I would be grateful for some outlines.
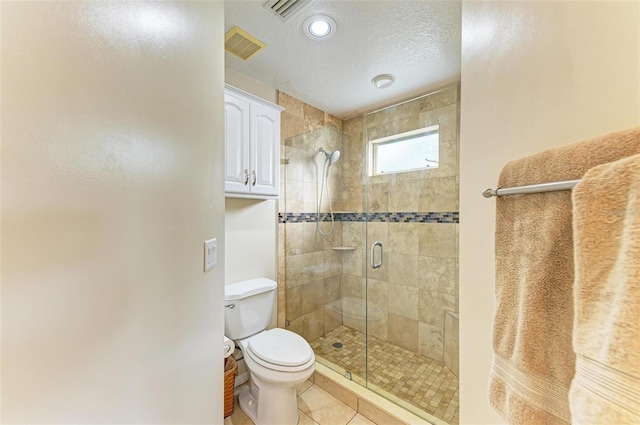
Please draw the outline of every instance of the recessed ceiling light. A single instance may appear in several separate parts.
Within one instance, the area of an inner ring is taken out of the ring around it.
[[[338,27],[334,19],[324,15],[316,15],[307,19],[304,24],[304,31],[306,35],[315,40],[321,40],[331,38],[335,33]]]
[[[371,80],[371,81],[374,86],[379,89],[381,89],[389,87],[393,84],[395,80],[395,76],[391,74],[381,74],[376,76]]]

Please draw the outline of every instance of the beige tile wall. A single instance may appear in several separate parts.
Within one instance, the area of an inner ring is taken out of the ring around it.
[[[458,313],[449,311],[445,312],[445,326],[444,361],[445,365],[457,376],[459,376],[459,318]]]
[[[315,223],[296,223],[280,224],[280,306],[285,306],[290,329],[312,340],[342,324],[365,332],[364,304],[350,301],[368,299],[369,331],[374,336],[441,361],[453,358],[454,344],[448,344],[445,354],[445,311],[458,311],[457,224],[429,223],[337,222],[332,236],[322,237],[316,232]],[[335,210],[365,212],[458,212],[458,184],[459,85],[440,92],[344,122],[283,93],[279,93],[279,103],[287,108],[282,115],[282,153],[290,163],[282,168],[281,212],[315,212],[323,157],[316,154],[320,147],[330,150],[340,149],[342,154],[339,162],[332,167],[329,180]],[[440,168],[371,177],[366,176],[366,141],[436,124],[440,126]],[[385,248],[385,264],[378,270],[368,269],[368,287],[365,278],[369,257],[368,244],[380,240]],[[347,304],[361,310],[341,314],[341,298]],[[339,245],[356,246],[354,251],[336,252],[330,248]],[[279,326],[284,326],[285,313],[279,312]],[[449,341],[453,341],[453,329],[450,325]]]
[[[337,221],[330,236],[322,236],[317,232],[315,223],[279,223],[280,234],[279,277],[279,303],[278,326],[284,327],[289,320],[288,328],[311,341],[342,325],[342,310],[339,304],[342,297],[342,254],[331,249],[341,244],[342,225]],[[320,146],[329,152],[337,149],[342,150],[342,120],[280,92],[278,103],[286,108],[282,113],[281,134],[281,156],[289,162],[281,165],[281,189],[280,212],[299,213],[310,213],[316,211],[325,156],[318,154]],[[334,210],[341,210],[340,187],[342,168],[340,161],[331,167],[329,175],[329,187],[332,197]],[[329,212],[326,194],[321,211]],[[329,230],[330,224],[325,222],[320,224],[325,233]]]

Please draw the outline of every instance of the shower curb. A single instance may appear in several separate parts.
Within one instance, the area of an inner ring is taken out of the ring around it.
[[[321,364],[316,361],[316,370],[310,379],[317,386],[367,418],[376,423],[388,425],[448,425],[448,423],[433,417],[427,421],[420,417],[387,399],[360,385],[347,379],[336,372]]]

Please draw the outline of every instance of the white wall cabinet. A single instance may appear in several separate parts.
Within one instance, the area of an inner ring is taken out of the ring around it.
[[[279,194],[280,154],[280,113],[283,108],[226,84],[225,89],[225,191],[227,197],[266,199],[276,199]]]

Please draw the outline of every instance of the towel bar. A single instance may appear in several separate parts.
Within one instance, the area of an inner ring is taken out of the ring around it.
[[[571,180],[554,182],[521,186],[508,188],[488,189],[482,192],[483,196],[487,198],[519,194],[536,193],[573,189],[572,188],[581,180],[577,179],[575,180]]]

